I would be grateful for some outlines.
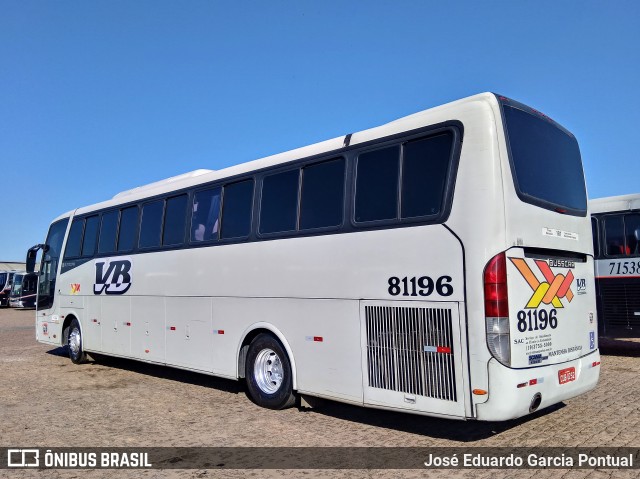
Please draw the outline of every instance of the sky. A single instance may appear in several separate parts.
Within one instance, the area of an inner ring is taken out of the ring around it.
[[[118,192],[200,168],[218,169],[387,123],[400,117],[484,91],[500,93],[539,109],[575,134],[581,149],[590,198],[640,192],[640,108],[640,2],[630,1],[349,1],[106,0],[0,0],[0,172],[5,226],[0,235],[0,261],[23,260],[29,247],[44,240],[49,224],[58,214],[108,199]]]

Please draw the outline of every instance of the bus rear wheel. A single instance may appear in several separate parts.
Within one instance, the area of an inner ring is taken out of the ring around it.
[[[70,324],[67,339],[68,354],[71,360],[74,364],[80,364],[86,361],[86,354],[83,349],[81,330],[78,320],[74,318]]]
[[[274,337],[265,333],[261,333],[251,342],[247,355],[245,375],[250,398],[259,406],[271,409],[283,409],[294,405],[295,399],[293,392],[292,370],[289,359],[281,343]]]

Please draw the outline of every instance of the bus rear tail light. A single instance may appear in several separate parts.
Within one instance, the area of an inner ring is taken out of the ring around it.
[[[500,253],[492,258],[487,264],[484,273],[484,287],[485,315],[487,342],[491,354],[502,364],[510,365],[510,334],[507,280],[506,267],[506,253]]]

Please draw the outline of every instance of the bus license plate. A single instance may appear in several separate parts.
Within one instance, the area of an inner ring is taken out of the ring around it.
[[[564,384],[575,380],[576,376],[575,367],[571,367],[569,368],[563,369],[558,372],[559,384]]]

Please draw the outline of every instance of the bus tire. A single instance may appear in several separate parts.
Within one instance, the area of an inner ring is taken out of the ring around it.
[[[69,330],[67,336],[67,346],[69,357],[74,364],[80,364],[86,362],[86,354],[83,349],[81,330],[78,320],[74,318],[69,325]]]
[[[294,405],[295,401],[293,390],[292,371],[290,361],[286,352],[280,342],[270,334],[261,333],[251,342],[247,355],[245,374],[249,396],[259,406],[271,409],[283,409]]]

